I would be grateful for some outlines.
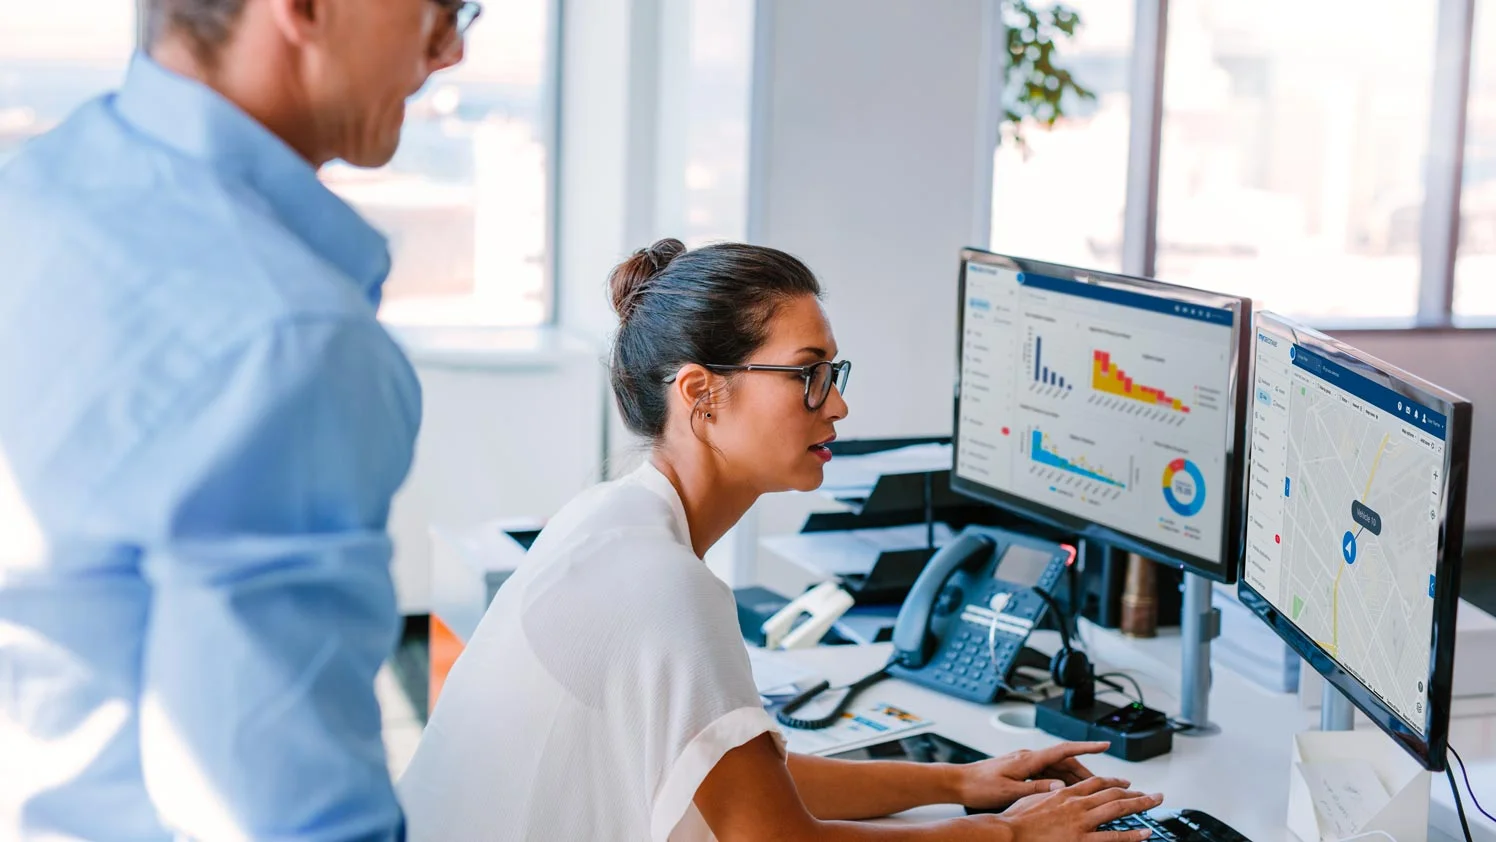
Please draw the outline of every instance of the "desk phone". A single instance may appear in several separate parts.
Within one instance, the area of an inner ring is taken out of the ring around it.
[[[932,557],[914,585],[897,618],[893,636],[896,653],[887,670],[892,675],[971,702],[988,703],[995,701],[1018,661],[1028,635],[1045,616],[1049,604],[1033,590],[1038,587],[1053,595],[1077,553],[1073,547],[994,527],[970,526]]]

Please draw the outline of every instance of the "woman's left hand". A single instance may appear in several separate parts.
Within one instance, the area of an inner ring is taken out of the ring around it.
[[[1092,777],[1092,773],[1075,758],[1080,756],[1103,753],[1110,745],[1106,742],[1068,742],[1038,750],[1022,750],[988,760],[957,767],[961,776],[959,788],[962,804],[973,809],[1002,809],[1027,796],[1051,791]]]

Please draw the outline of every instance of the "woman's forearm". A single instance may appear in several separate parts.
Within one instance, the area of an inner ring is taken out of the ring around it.
[[[817,842],[1012,842],[1015,837],[1014,829],[1000,817],[988,815],[976,815],[918,824],[876,824],[835,821],[821,823],[814,837]]]
[[[950,764],[882,761],[848,761],[792,754],[788,757],[788,767],[803,802],[812,815],[823,821],[871,818],[888,815],[928,804],[960,803],[958,767]]]

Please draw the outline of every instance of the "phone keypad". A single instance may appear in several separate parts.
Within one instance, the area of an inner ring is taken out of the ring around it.
[[[942,638],[932,660],[918,669],[892,665],[889,670],[896,676],[927,686],[956,697],[982,703],[994,701],[1030,630],[1048,608],[1042,599],[1029,588],[995,578],[990,567],[980,571],[955,571],[946,582],[960,601],[959,611],[952,606],[941,609],[942,616],[949,616],[949,626],[940,633]],[[1063,572],[1067,554],[1058,550],[1035,584],[1052,591]],[[1007,540],[998,540],[997,558],[1005,552]],[[1001,530],[980,529],[996,538],[1002,538]]]
[[[943,691],[975,701],[989,702],[994,699],[999,688],[998,677],[994,674],[986,629],[970,626],[956,631],[937,655],[933,664],[935,670],[931,676]],[[1018,645],[1006,634],[998,634],[996,641],[998,664],[1006,664]]]

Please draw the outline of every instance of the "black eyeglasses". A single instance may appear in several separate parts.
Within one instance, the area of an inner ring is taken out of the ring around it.
[[[434,59],[451,53],[463,39],[470,28],[482,14],[483,9],[481,3],[461,0],[434,0],[446,15],[433,33],[431,43],[430,54]]]
[[[823,406],[833,386],[841,393],[845,393],[851,367],[850,361],[822,361],[804,366],[788,366],[753,364],[731,365],[703,365],[709,370],[721,373],[765,371],[774,372],[797,373],[805,382],[804,404],[807,410],[814,412]]]

